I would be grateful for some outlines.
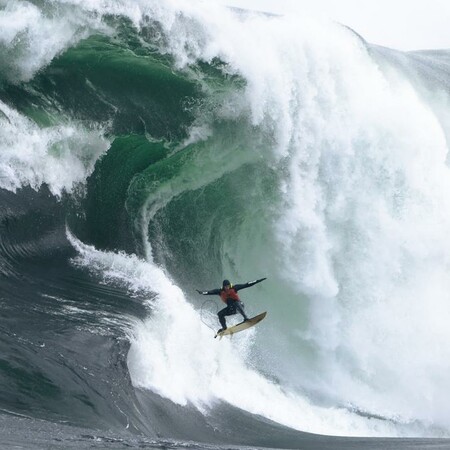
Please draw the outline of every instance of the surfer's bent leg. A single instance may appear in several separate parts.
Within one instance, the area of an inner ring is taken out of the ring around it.
[[[243,305],[239,302],[236,301],[235,304],[235,306],[238,312],[243,316],[244,320],[245,321],[249,320],[244,311]]]
[[[227,328],[225,317],[231,315],[236,314],[236,308],[234,300],[230,299],[228,300],[227,301],[227,307],[226,307],[218,312],[218,315],[219,321],[221,325],[224,330]]]

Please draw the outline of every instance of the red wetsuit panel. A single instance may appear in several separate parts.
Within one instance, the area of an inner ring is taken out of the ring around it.
[[[240,299],[236,291],[232,288],[231,288],[226,292],[225,290],[221,290],[220,295],[221,298],[224,303],[226,303],[228,299],[232,299],[235,301],[240,301]]]

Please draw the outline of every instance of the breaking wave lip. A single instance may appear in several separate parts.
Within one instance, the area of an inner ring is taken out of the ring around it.
[[[54,195],[61,196],[63,192],[71,192],[76,185],[85,181],[94,169],[95,162],[107,149],[108,145],[100,130],[96,131],[89,131],[75,124],[58,125],[42,128],[7,105],[0,101],[0,109],[3,115],[0,119],[0,123],[2,127],[0,139],[0,150],[2,154],[2,160],[0,164],[0,188],[13,191],[25,186],[29,186],[37,190],[45,183]]]
[[[108,33],[108,28],[101,17],[89,13],[69,2],[59,2],[55,4],[44,0],[39,7],[31,2],[20,0],[15,1],[5,0],[0,15],[0,57],[3,62],[0,71],[0,77],[12,83],[17,83],[31,80],[37,71],[49,64],[57,55],[93,33],[97,32]]]

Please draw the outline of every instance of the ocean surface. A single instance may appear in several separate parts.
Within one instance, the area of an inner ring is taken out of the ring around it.
[[[316,20],[300,15],[278,16],[227,8],[193,0],[0,0],[0,448],[38,449],[131,448],[184,449],[414,449],[450,448],[450,176],[448,151],[450,134],[450,50],[405,52],[372,45],[344,25]],[[195,290],[219,288],[224,277],[238,284],[266,276],[267,280],[241,293],[249,316],[268,311],[267,318],[251,330],[222,340],[214,339],[220,298],[199,296]]]

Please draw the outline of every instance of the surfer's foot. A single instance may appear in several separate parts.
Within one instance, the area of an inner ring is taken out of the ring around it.
[[[244,320],[244,322],[246,322],[250,320],[248,317],[245,317]]]
[[[228,328],[226,327],[222,328],[220,328],[217,332],[217,334],[226,330]]]

